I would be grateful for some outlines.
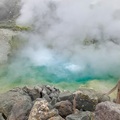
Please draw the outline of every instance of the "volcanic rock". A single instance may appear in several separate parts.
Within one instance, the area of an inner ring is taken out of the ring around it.
[[[66,120],[64,119],[60,116],[54,116],[56,117],[52,117],[49,119],[47,120]]]
[[[73,110],[73,109],[72,105],[70,101],[66,100],[67,101],[62,101],[55,104],[55,108],[58,109],[59,113],[59,115],[63,117],[64,119],[67,115],[72,114]]]
[[[94,114],[88,111],[84,112],[80,112],[79,114],[72,114],[67,116],[66,119],[67,120],[94,120]]]
[[[76,101],[78,101],[76,106],[77,106],[77,109],[81,109],[85,111],[94,111],[95,109],[95,107],[99,102],[110,101],[110,97],[101,93],[97,92],[94,90],[92,89],[83,88],[79,89],[78,97],[77,95]]]
[[[41,98],[42,97],[40,93],[42,93],[42,87],[40,86],[35,86],[34,88],[30,88],[25,86],[26,87],[24,87],[21,89],[31,97],[32,101],[36,100],[37,98]]]
[[[9,120],[27,120],[27,117],[30,110],[32,106],[32,102],[31,99],[22,89],[18,88],[17,89],[9,91],[5,93],[0,95],[0,113],[2,113],[6,119],[7,117],[8,119]]]
[[[120,104],[118,104],[111,102],[107,101],[105,102],[100,103],[96,106],[95,115],[95,120],[120,120]]]
[[[59,100],[62,101],[68,100],[72,103],[74,98],[74,94],[68,91],[66,92],[61,92],[59,96]]]
[[[46,101],[48,100],[42,99],[37,99],[30,113],[29,118],[28,120],[48,120],[50,118],[58,115],[58,113],[57,109],[51,109],[49,106],[51,105]]]

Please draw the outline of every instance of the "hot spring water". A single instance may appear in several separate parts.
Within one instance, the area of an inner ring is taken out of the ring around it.
[[[16,21],[19,26],[29,27],[30,31],[22,32],[21,35],[27,42],[18,50],[8,59],[8,63],[3,64],[0,68],[1,91],[17,86],[31,85],[40,84],[48,84],[58,86],[59,88],[73,90],[83,85],[87,87],[92,87],[96,89],[100,89],[104,90],[108,88],[113,86],[120,77],[120,19],[120,11],[119,0],[105,0],[107,1],[99,0],[37,0],[22,0],[22,7],[20,13],[20,15]]]

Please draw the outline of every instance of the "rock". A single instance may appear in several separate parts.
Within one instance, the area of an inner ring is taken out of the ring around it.
[[[18,33],[16,32],[11,31],[13,30],[4,29],[0,29],[0,63],[6,62],[8,58],[8,55],[10,52],[11,47],[9,43],[13,36],[14,36]]]
[[[51,99],[54,98],[58,98],[59,94],[60,94],[60,90],[54,87],[51,87],[51,91],[49,95]]]
[[[54,99],[56,99],[57,101],[60,91],[58,89],[48,86],[36,86],[33,88],[23,87],[22,89],[30,96],[33,101],[37,98],[44,98],[49,102],[50,102]],[[53,94],[53,96],[50,95]]]
[[[99,93],[92,89],[82,88],[80,89],[74,93],[68,92],[64,92],[60,93],[59,98],[60,102],[61,101],[69,100],[72,104],[73,103],[73,99],[76,105],[76,109],[82,110],[85,111],[93,111],[95,110],[95,106],[100,102],[105,101],[109,101],[110,99],[110,97],[106,95],[104,95],[100,93]],[[76,99],[75,97],[76,95]]]
[[[56,116],[54,117],[53,117],[47,120],[66,120],[64,119],[60,116]]]
[[[48,96],[52,99],[54,97],[58,97],[60,93],[59,89],[54,88],[56,87],[47,86],[49,85],[45,86],[42,86],[42,90],[43,88],[42,92],[42,96],[47,95],[45,94],[50,95]]]
[[[74,101],[76,105],[76,108],[80,110],[87,111],[94,111],[95,109],[96,104],[98,103],[98,99],[95,93],[97,92],[91,89],[81,88],[83,89],[80,89],[74,93],[75,95]]]
[[[0,115],[0,120],[5,120],[1,112]]]
[[[34,105],[30,113],[29,118],[28,120],[48,120],[50,118],[58,115],[58,110],[56,109],[51,109],[49,106],[49,102],[48,104],[47,100],[43,99],[37,99],[37,100]]]
[[[47,94],[42,97],[45,98],[49,103],[51,100],[49,96],[49,94],[48,96]]]
[[[9,120],[27,120],[27,116],[32,106],[32,102],[31,99],[22,89],[18,88],[13,90],[12,90],[0,95],[0,113],[2,113],[6,119],[7,117],[8,119]]]
[[[58,100],[58,98],[53,97],[50,103],[53,107],[57,102]]]
[[[95,120],[120,120],[120,105],[118,104],[116,104],[112,102],[107,101],[105,102],[100,103],[96,106],[95,115]]]
[[[73,93],[69,92],[62,92],[61,94],[60,92],[59,99],[61,101],[69,100],[72,104],[74,97]]]
[[[108,101],[110,101],[110,97],[107,95],[100,93],[96,93],[96,95],[98,98],[98,103]]]
[[[86,111],[87,112],[81,112],[78,114],[72,114],[67,116],[66,119],[67,120],[94,120],[94,114],[90,112]]]
[[[64,119],[67,115],[72,114],[73,110],[73,109],[72,105],[70,101],[66,100],[67,101],[62,101],[55,104],[55,108],[59,111],[59,115],[63,117]]]
[[[36,100],[37,98],[41,98],[42,97],[40,93],[42,93],[42,87],[40,86],[36,86],[33,88],[23,87],[22,90],[24,91],[31,97],[32,101]]]

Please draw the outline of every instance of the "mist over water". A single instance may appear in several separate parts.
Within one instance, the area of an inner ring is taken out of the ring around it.
[[[64,82],[68,83],[72,82],[74,83],[78,82],[83,83],[89,80],[97,79],[99,80],[104,79],[102,80],[112,79],[117,80],[120,76],[120,15],[120,1],[118,0],[82,0],[22,0],[21,14],[15,23],[22,26],[28,26],[33,30],[26,32],[22,33],[23,37],[28,40],[28,43],[17,53],[16,57],[12,59],[8,68],[6,80],[9,75],[9,79],[13,80],[14,83],[16,81],[29,83],[35,82],[39,82],[44,83],[45,81],[49,83],[57,83]]]

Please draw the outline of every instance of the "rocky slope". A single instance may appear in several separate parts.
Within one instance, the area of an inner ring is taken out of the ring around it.
[[[91,89],[84,89],[82,88],[77,91],[72,93],[68,91],[63,92],[58,89],[54,87],[48,86],[36,86],[32,88],[25,87],[21,88],[16,88],[0,95],[0,120],[94,120],[94,119],[98,120],[102,120],[100,114],[101,116],[100,109],[102,113],[103,112],[100,107],[101,103],[100,102],[108,101],[111,99],[107,96],[102,94],[95,91]],[[103,106],[102,110],[105,107]],[[94,116],[98,115],[97,116],[97,117]],[[99,116],[98,114],[99,111]],[[109,119],[104,119],[107,120]]]

